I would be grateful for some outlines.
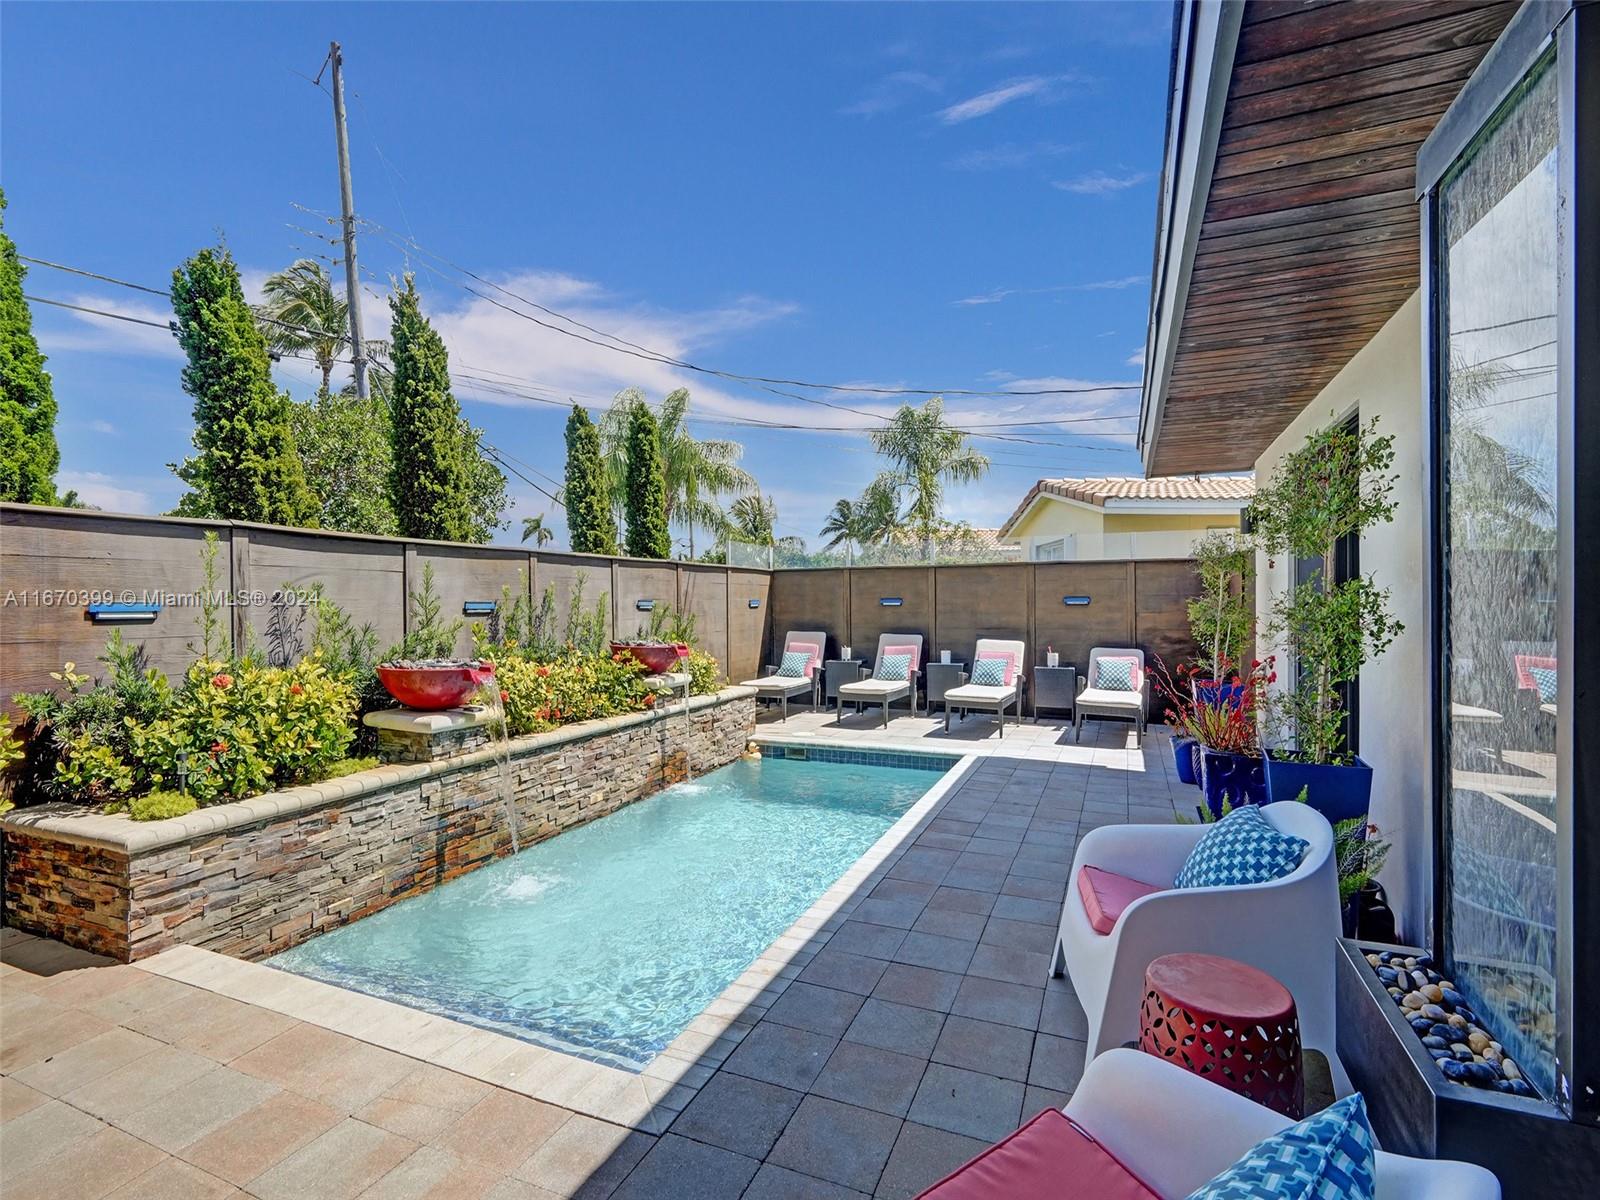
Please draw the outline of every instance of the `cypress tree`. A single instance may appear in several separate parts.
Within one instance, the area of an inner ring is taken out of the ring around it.
[[[5,193],[0,189],[0,500],[45,504],[57,502],[53,478],[60,459],[54,431],[56,408],[50,377],[32,330],[31,312],[23,298],[24,266],[19,262],[15,243],[4,233],[3,216],[6,205]]]
[[[666,489],[657,422],[649,407],[643,401],[636,403],[629,415],[627,447],[625,513],[627,526],[626,549],[630,556],[646,558],[668,558],[671,552],[671,541],[666,520]]]
[[[412,276],[406,276],[404,290],[392,295],[392,402],[394,446],[390,493],[401,536],[456,541],[470,541],[473,530],[470,493],[473,483],[459,406],[451,393],[447,353],[442,341],[423,314]]]
[[[583,407],[575,404],[566,424],[565,435],[567,454],[563,497],[568,521],[570,546],[574,552],[613,555],[617,553],[617,531],[609,501],[609,492],[598,430]]]
[[[273,385],[265,339],[245,298],[236,266],[227,250],[206,248],[173,272],[172,302],[178,323],[178,339],[189,360],[181,375],[184,389],[194,400],[194,444],[198,453],[173,469],[191,488],[178,507],[183,514],[286,525],[315,525],[319,504],[306,482],[293,435],[290,398]]]

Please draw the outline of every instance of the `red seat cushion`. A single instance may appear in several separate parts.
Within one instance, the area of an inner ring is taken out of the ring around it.
[[[1103,935],[1110,934],[1122,912],[1137,899],[1169,888],[1150,884],[1089,865],[1080,868],[1077,880],[1079,894],[1093,929]]]
[[[1148,1188],[1115,1158],[1061,1112],[1050,1108],[921,1194],[918,1200],[1160,1200],[1159,1195]]]

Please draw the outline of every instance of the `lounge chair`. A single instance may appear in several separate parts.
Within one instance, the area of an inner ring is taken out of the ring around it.
[[[779,664],[767,664],[760,678],[745,681],[740,685],[756,689],[758,699],[776,701],[781,705],[782,719],[786,721],[789,699],[810,691],[813,707],[819,703],[823,656],[828,636],[823,632],[789,631],[783,642],[783,651],[778,654]],[[807,654],[807,661],[797,674],[783,675],[783,660],[790,652]]]
[[[1096,647],[1091,650],[1087,674],[1079,678],[1074,717],[1075,741],[1081,741],[1081,730],[1086,717],[1131,719],[1135,725],[1137,744],[1141,746],[1147,718],[1149,683],[1143,650]],[[1101,672],[1102,662],[1107,659],[1133,659],[1135,665],[1130,675],[1131,689],[1104,687]]]
[[[883,726],[887,728],[889,704],[896,700],[909,697],[913,716],[917,711],[917,678],[921,667],[923,638],[921,634],[882,634],[878,641],[873,676],[840,686],[838,690],[838,704],[836,724],[842,717],[845,702],[881,704]],[[885,677],[885,656],[891,649],[910,649],[909,669],[905,676]]]
[[[1023,671],[1024,645],[1021,640],[979,639],[976,644],[972,675],[977,676],[981,660],[994,658],[1011,659],[999,684],[968,682],[947,691],[944,696],[946,732],[950,731],[950,711],[952,707],[960,709],[963,720],[968,710],[992,711],[996,714],[1000,735],[1003,739],[1005,709],[1014,704],[1016,709],[1016,724],[1021,724],[1021,694],[1025,679]]]

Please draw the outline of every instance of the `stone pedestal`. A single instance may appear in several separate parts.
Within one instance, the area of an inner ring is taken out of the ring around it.
[[[405,708],[396,708],[366,714],[364,723],[378,732],[378,758],[387,763],[422,763],[451,757],[488,745],[492,718],[486,710],[475,708],[458,708],[435,712],[421,712]]]

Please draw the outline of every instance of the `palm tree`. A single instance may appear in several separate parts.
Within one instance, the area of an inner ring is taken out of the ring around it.
[[[945,421],[942,397],[933,397],[919,409],[908,404],[902,405],[886,425],[868,432],[875,450],[891,462],[891,469],[879,477],[885,487],[910,492],[910,502],[904,517],[928,552],[940,523],[945,484],[974,483],[989,470],[989,458],[968,445],[966,433]]]
[[[739,496],[729,507],[725,540],[746,542],[785,555],[805,554],[804,540],[794,536],[777,537],[778,510],[773,496],[756,493]]]
[[[859,502],[843,497],[837,501],[824,522],[819,534],[829,539],[823,545],[824,550],[831,550],[844,543],[848,554],[861,540],[862,514]]]
[[[521,539],[524,543],[532,538],[536,540],[536,545],[541,547],[554,539],[555,533],[546,523],[546,519],[544,514],[523,518],[523,527]]]
[[[268,276],[263,285],[264,302],[254,310],[270,348],[275,353],[297,355],[309,352],[321,371],[321,392],[330,391],[333,369],[350,345],[347,303],[335,289],[327,271],[314,259],[299,259],[284,270]],[[385,372],[389,345],[380,339],[369,339],[365,347],[369,366]],[[385,385],[374,380],[372,394],[387,396]]]
[[[721,536],[728,517],[715,498],[724,495],[742,495],[756,491],[756,479],[738,465],[744,449],[740,443],[730,440],[694,438],[687,427],[690,393],[681,387],[666,396],[657,415],[666,488],[666,515],[669,522],[687,529],[689,557],[694,558],[696,528],[708,528]],[[626,465],[627,414],[635,404],[647,403],[642,389],[629,388],[618,394],[599,425],[614,506],[620,513]]]

